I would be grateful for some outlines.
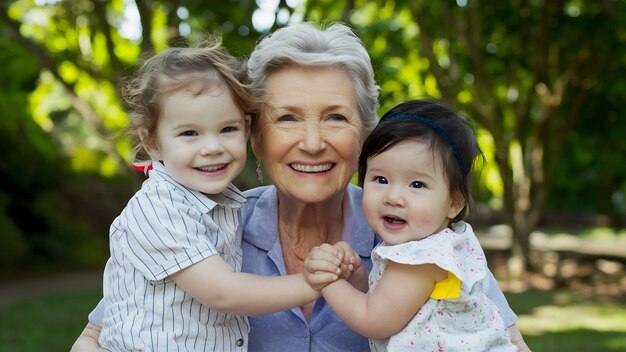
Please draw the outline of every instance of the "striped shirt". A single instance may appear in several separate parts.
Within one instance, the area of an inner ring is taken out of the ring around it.
[[[110,245],[111,257],[105,267],[103,288],[105,306],[103,326],[99,341],[102,347],[115,351],[247,351],[248,322],[246,317],[236,316],[215,311],[201,304],[179,287],[169,276],[212,255],[219,254],[234,271],[241,271],[242,255],[241,249],[240,210],[245,199],[237,188],[231,185],[221,194],[208,197],[202,193],[190,190],[177,183],[167,173],[162,164],[153,161],[153,169],[139,191],[133,196],[124,210],[114,221],[110,229]]]

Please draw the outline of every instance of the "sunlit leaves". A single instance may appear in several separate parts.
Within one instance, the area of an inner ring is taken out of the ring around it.
[[[473,97],[471,92],[468,90],[463,90],[458,93],[457,98],[458,101],[463,104],[467,104],[471,103]]]
[[[479,129],[477,135],[478,142],[485,158],[485,163],[481,165],[479,172],[481,183],[488,189],[492,196],[499,197],[503,194],[503,186],[497,165],[495,162],[495,154],[496,146],[489,132],[483,129]]]
[[[113,30],[110,34],[114,47],[114,52],[110,53],[108,44],[94,13],[95,9],[90,1],[56,2],[38,6],[29,1],[16,1],[9,7],[9,14],[16,20],[21,22],[20,30],[23,36],[41,45],[44,53],[57,62],[56,70],[59,76],[77,98],[85,101],[99,117],[100,121],[91,120],[90,125],[72,111],[71,100],[67,98],[68,90],[46,71],[42,71],[38,86],[30,95],[31,109],[35,121],[45,130],[54,134],[63,145],[67,154],[80,160],[72,164],[82,170],[99,171],[97,158],[88,163],[81,162],[76,145],[85,145],[95,148],[95,153],[102,153],[108,149],[105,145],[110,135],[101,135],[94,123],[100,124],[112,134],[127,124],[127,117],[119,102],[118,87],[113,85],[121,72],[112,72],[112,54],[122,63],[129,66],[136,61],[139,55],[139,45],[119,35],[117,28],[124,25],[124,5],[122,0],[107,3],[105,15]],[[83,168],[82,164],[94,164],[92,168]],[[111,174],[109,165],[105,170]]]
[[[36,89],[29,95],[29,99],[32,116],[35,122],[41,126],[46,131],[51,133],[54,129],[54,123],[50,116],[50,112],[55,111],[62,111],[70,108],[70,104],[66,98],[65,93],[60,85],[52,76],[49,72],[43,71],[40,76],[40,79]]]
[[[168,44],[168,35],[167,16],[162,4],[158,3],[153,4],[152,23],[153,28],[152,37],[153,43],[156,53],[166,48]]]
[[[79,76],[79,71],[76,67],[75,65],[68,61],[63,61],[59,66],[59,72],[66,82],[71,83],[75,83]]]
[[[102,33],[96,32],[92,34],[92,42],[93,54],[89,63],[93,67],[97,69],[101,69],[110,63],[110,58],[107,51],[106,46],[106,39]]]

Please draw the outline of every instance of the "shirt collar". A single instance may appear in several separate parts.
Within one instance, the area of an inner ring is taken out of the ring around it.
[[[258,200],[254,202],[253,209],[247,209],[243,211],[252,211],[251,217],[247,224],[252,226],[245,231],[249,233],[246,237],[247,241],[257,247],[269,252],[279,242],[278,235],[278,216],[277,207],[278,201],[276,187],[270,186],[260,193]],[[368,225],[364,217],[361,204],[362,198],[362,190],[358,187],[353,185],[349,185],[344,196],[343,203],[344,229],[343,227],[342,239],[348,242],[355,251],[362,257],[370,257],[371,251],[378,240],[371,228]]]
[[[277,195],[275,186],[268,186],[248,191],[246,193],[257,193],[254,191],[261,191],[256,200],[246,204],[246,208],[244,208],[244,217],[247,212],[251,218],[246,223],[246,228],[244,232],[245,239],[251,244],[268,252],[278,240],[278,222]]]
[[[217,205],[227,206],[236,209],[241,208],[246,199],[238,188],[231,184],[220,194],[209,195],[187,188],[173,179],[169,174],[161,162],[152,160],[152,169],[148,171],[149,177],[156,180],[162,180],[171,184],[182,191],[193,204],[203,213],[208,213]]]

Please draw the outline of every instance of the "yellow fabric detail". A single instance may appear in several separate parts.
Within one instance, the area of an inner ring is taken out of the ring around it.
[[[436,283],[430,296],[430,298],[437,299],[454,299],[460,297],[461,287],[461,280],[456,277],[452,272],[448,272],[448,277],[444,280]]]

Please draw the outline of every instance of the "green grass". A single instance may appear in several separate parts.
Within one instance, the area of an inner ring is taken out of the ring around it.
[[[12,306],[0,309],[0,352],[61,351],[68,352],[74,341],[83,329],[87,322],[87,314],[95,307],[102,294],[100,289],[92,292],[88,292],[65,294],[57,294],[23,300]]]
[[[519,294],[506,293],[507,298],[512,308],[518,315],[518,325],[530,349],[535,352],[550,351],[579,351],[584,352],[607,351],[626,351],[626,304],[622,302],[595,302],[587,300],[572,292],[564,291],[547,291],[530,290]]]
[[[586,300],[574,293],[565,291],[547,291],[530,290],[522,293],[507,293],[506,295],[512,308],[519,316],[518,325],[527,343],[533,352],[554,351],[581,351],[585,352],[608,351],[626,351],[626,302],[604,303]],[[86,324],[86,316],[100,298],[102,292],[98,291],[67,294],[58,294],[23,300],[10,307],[0,310],[0,352],[17,351],[23,352],[36,351],[68,351],[76,338]]]

